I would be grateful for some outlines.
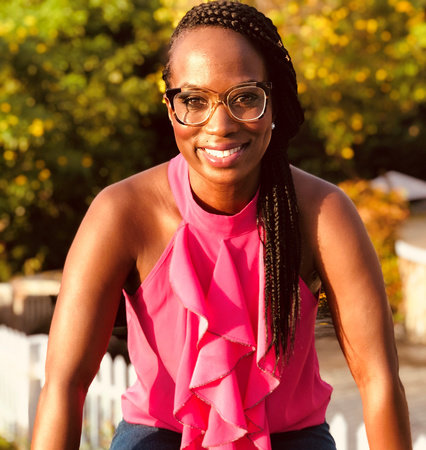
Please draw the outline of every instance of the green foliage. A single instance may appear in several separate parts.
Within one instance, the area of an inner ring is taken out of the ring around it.
[[[30,273],[62,267],[66,251],[88,204],[103,187],[169,158],[176,151],[165,108],[161,101],[161,61],[172,29],[184,12],[199,0],[17,0],[3,3],[0,9],[0,280],[6,280],[15,273]],[[384,169],[397,169],[416,176],[425,175],[425,64],[426,28],[424,24],[424,0],[333,0],[324,3],[317,0],[288,1],[254,0],[247,3],[258,6],[276,22],[293,58],[299,80],[302,103],[306,109],[307,122],[289,150],[292,161],[304,169],[335,181],[356,174],[367,178]]]
[[[43,1],[19,0],[3,4],[0,13],[0,230],[0,279],[6,279],[15,272],[33,273],[44,267],[62,267],[65,252],[86,207],[101,188],[167,158],[173,147],[161,131],[169,126],[159,88],[161,77],[160,57],[171,30],[170,17],[154,13],[162,8],[160,1],[47,0]]]
[[[420,177],[426,177],[424,141],[426,136],[426,33],[424,0],[336,0],[325,2],[317,0],[303,0],[286,2],[260,1],[273,20],[279,25],[280,32],[292,55],[298,76],[301,100],[305,108],[308,122],[307,130],[294,143],[291,154],[297,164],[321,175],[339,179],[356,174],[366,177],[375,176],[379,170],[395,169]]]

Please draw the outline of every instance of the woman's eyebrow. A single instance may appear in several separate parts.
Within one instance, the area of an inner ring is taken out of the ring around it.
[[[186,82],[182,84],[181,88],[192,88],[201,89],[205,89],[207,88],[203,88],[199,86],[189,83],[186,83]]]
[[[190,88],[199,89],[216,92],[218,91],[215,91],[206,87],[201,87],[197,85],[191,83],[185,82],[179,87],[182,88]],[[255,82],[259,82],[259,80],[254,79],[250,78],[250,79],[245,80],[238,83],[230,87],[230,88],[234,87],[247,83]]]

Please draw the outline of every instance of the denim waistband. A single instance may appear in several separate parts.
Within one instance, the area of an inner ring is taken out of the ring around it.
[[[140,424],[132,424],[123,420],[118,426],[111,444],[110,450],[179,450],[181,441],[181,434],[167,429],[148,426]],[[284,448],[287,450],[305,450],[309,449],[322,450],[336,450],[336,446],[333,438],[330,433],[328,424],[325,422],[322,424],[298,430],[270,434],[272,450],[280,450]]]

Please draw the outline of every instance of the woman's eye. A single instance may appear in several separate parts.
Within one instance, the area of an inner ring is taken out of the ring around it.
[[[245,105],[249,106],[254,104],[258,102],[259,98],[258,95],[251,93],[242,93],[232,98],[232,103],[238,106],[245,106]]]
[[[181,99],[183,104],[188,108],[186,109],[205,109],[208,105],[208,100],[202,97],[198,96],[188,96],[186,97]]]

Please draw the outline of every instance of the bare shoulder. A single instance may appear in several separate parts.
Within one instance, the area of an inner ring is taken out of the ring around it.
[[[332,214],[333,211],[340,212],[348,208],[353,211],[353,203],[339,187],[325,180],[308,173],[302,170],[292,166],[292,174],[298,200],[298,204],[302,214],[306,214],[310,216],[317,214]]]
[[[338,229],[345,221],[361,224],[359,216],[353,203],[345,193],[337,186],[313,175],[292,166],[292,173],[297,197],[301,220],[304,230],[315,234],[316,241],[320,238],[319,234],[331,229]]]
[[[322,275],[323,281],[327,272],[332,270],[337,274],[336,278],[342,277],[341,271],[349,272],[351,263],[358,261],[358,272],[363,264],[376,264],[376,257],[363,223],[353,203],[339,187],[296,168],[292,168],[293,177],[299,206],[302,236],[313,255],[316,267]],[[350,260],[347,255],[353,255]]]
[[[161,208],[170,198],[170,188],[168,183],[167,172],[168,163],[164,163],[125,179],[109,186],[100,192],[93,202],[93,206],[97,208],[110,208],[115,214],[127,216],[137,214],[141,211],[154,213],[156,209]]]
[[[306,172],[292,166],[292,171],[300,213],[302,224],[311,231],[309,232],[315,234],[315,241],[319,242],[323,239],[327,239],[327,234],[335,238],[339,235],[344,235],[346,239],[349,233],[354,236],[365,232],[363,224],[355,207],[351,199],[337,186]]]
[[[112,245],[117,240],[117,245],[127,248],[133,259],[137,260],[146,244],[158,230],[164,230],[164,225],[169,217],[177,217],[178,215],[168,181],[167,172],[168,162],[142,172],[109,186],[100,192],[93,201],[83,221],[81,229],[91,230],[93,238],[103,240],[108,245]]]

